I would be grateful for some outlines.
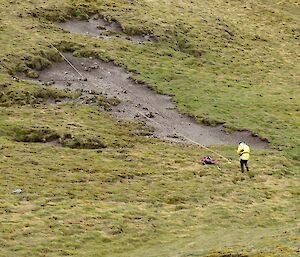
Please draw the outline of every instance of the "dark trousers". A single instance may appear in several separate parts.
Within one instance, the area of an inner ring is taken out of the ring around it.
[[[245,166],[247,171],[249,171],[248,164],[248,160],[244,160],[240,159],[241,171],[243,174],[244,172],[244,166]]]

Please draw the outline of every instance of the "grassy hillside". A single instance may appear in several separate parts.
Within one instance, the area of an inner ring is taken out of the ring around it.
[[[298,51],[300,10],[297,1],[210,1],[87,1],[65,0],[34,1],[0,0],[0,118],[0,219],[1,223],[0,256],[231,256],[297,256],[299,252],[299,157],[300,146],[299,85],[299,58]],[[223,123],[230,129],[248,129],[269,140],[273,149],[252,152],[250,176],[240,174],[234,147],[220,146],[212,148],[234,161],[221,163],[220,168],[198,165],[199,158],[210,153],[198,147],[177,145],[143,137],[150,132],[143,125],[114,120],[95,106],[84,106],[68,103],[52,106],[48,101],[78,97],[78,93],[58,90],[19,81],[15,76],[21,72],[35,78],[36,72],[62,59],[48,41],[63,51],[70,51],[79,56],[92,56],[105,60],[111,60],[135,73],[135,79],[148,84],[159,92],[173,94],[178,107],[183,112],[195,117],[198,121],[212,124]],[[54,22],[72,18],[85,19],[95,13],[120,23],[125,33],[129,35],[144,34],[156,36],[158,42],[136,45],[125,39],[99,40],[66,33],[59,29]],[[24,191],[20,194],[11,193],[18,188]]]

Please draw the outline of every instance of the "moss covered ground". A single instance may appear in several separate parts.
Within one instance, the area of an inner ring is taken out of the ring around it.
[[[299,256],[299,153],[300,149],[299,82],[299,5],[297,1],[185,1],[97,1],[63,0],[36,1],[0,0],[0,177],[0,234],[0,256],[280,256]],[[116,120],[99,110],[99,107],[69,103],[54,105],[48,101],[77,97],[78,93],[59,90],[17,80],[16,75],[23,73],[30,77],[36,77],[36,70],[44,69],[62,59],[49,42],[62,51],[70,51],[79,56],[92,56],[105,60],[112,60],[135,74],[135,79],[146,83],[159,92],[174,95],[174,100],[181,111],[195,117],[198,121],[212,124],[223,123],[230,129],[247,129],[270,141],[271,149],[254,151],[251,158],[251,174],[239,174],[239,164],[233,146],[216,146],[212,149],[231,159],[231,164],[222,160],[219,169],[215,166],[203,166],[198,163],[201,156],[211,154],[201,147],[177,145],[145,137],[150,131],[142,125]],[[137,45],[125,39],[97,40],[64,32],[56,26],[55,22],[73,18],[85,19],[97,12],[108,20],[119,22],[127,35],[145,34],[155,36],[158,42]],[[24,190],[20,194],[12,193],[17,188]]]

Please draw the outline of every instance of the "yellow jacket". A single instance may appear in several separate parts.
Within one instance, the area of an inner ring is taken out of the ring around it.
[[[250,154],[250,147],[244,143],[240,143],[238,147],[237,153],[240,155],[240,159],[245,160],[249,160]]]

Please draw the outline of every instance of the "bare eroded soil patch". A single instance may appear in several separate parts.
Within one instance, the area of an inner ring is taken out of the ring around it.
[[[108,40],[119,38],[129,40],[133,43],[138,44],[142,44],[146,42],[155,42],[158,40],[154,36],[150,35],[126,35],[123,31],[122,27],[116,22],[109,22],[99,18],[98,16],[94,16],[87,21],[72,20],[56,24],[61,28],[75,34],[79,34],[95,38],[99,38],[103,39]]]
[[[65,62],[59,63],[50,68],[39,73],[39,81],[47,85],[52,85],[59,88],[66,88],[74,90],[81,90],[85,96],[89,96],[102,95],[109,98],[116,98],[120,100],[120,104],[110,107],[109,112],[113,115],[122,119],[141,121],[154,128],[154,136],[166,140],[171,140],[177,142],[191,143],[191,140],[200,144],[208,146],[213,145],[222,145],[231,144],[235,145],[241,140],[245,141],[255,148],[266,148],[268,144],[257,137],[253,137],[250,132],[245,131],[243,132],[225,133],[223,126],[213,127],[205,126],[198,124],[191,118],[181,114],[177,110],[170,96],[157,94],[146,86],[138,84],[132,81],[130,73],[112,63],[107,63],[90,58],[77,58],[70,54],[65,54],[68,59],[78,70],[83,76],[82,78],[70,65]]]

